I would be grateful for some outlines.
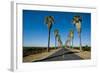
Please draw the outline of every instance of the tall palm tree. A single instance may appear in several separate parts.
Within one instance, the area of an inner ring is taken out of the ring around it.
[[[55,29],[54,31],[55,39],[55,50],[56,48],[56,43],[59,31],[57,30],[59,29]]]
[[[45,24],[47,24],[48,30],[48,46],[47,50],[49,53],[50,49],[49,51],[50,41],[50,33],[52,26],[53,23],[54,25],[54,17],[52,16],[46,16],[45,19]]]
[[[70,33],[70,38],[72,42],[72,47],[71,47],[73,50],[73,40],[74,36],[74,32],[71,28]]]
[[[81,16],[74,16],[72,20],[73,23],[76,27],[80,40],[80,51],[82,51],[82,47],[81,40],[81,24],[82,20]]]

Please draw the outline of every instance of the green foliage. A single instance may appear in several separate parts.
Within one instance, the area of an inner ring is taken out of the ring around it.
[[[52,16],[46,16],[44,20],[45,24],[47,24],[49,30],[50,29],[52,28],[52,24],[54,24],[54,17]]]
[[[63,44],[62,48],[66,48],[65,44],[64,46]]]
[[[91,51],[91,48],[87,45],[81,48],[83,48],[83,51]]]

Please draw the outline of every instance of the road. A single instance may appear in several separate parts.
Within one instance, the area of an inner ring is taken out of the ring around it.
[[[62,49],[53,54],[46,58],[41,60],[36,61],[34,62],[45,61],[57,61],[70,60],[81,60],[83,59],[75,54],[75,53],[79,53],[77,52],[73,52],[67,49],[62,48]]]

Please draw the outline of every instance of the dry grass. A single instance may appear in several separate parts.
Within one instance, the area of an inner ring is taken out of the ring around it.
[[[80,50],[75,49],[71,49],[72,52],[77,52],[79,53],[74,53],[84,59],[91,59],[91,51],[84,51],[80,52]]]

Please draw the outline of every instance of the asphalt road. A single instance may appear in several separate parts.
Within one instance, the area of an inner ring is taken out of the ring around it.
[[[53,54],[46,58],[41,60],[36,61],[36,62],[43,61],[57,61],[70,60],[82,60],[82,58],[74,54],[79,52],[73,52],[67,49],[63,49],[62,47],[62,49]]]

